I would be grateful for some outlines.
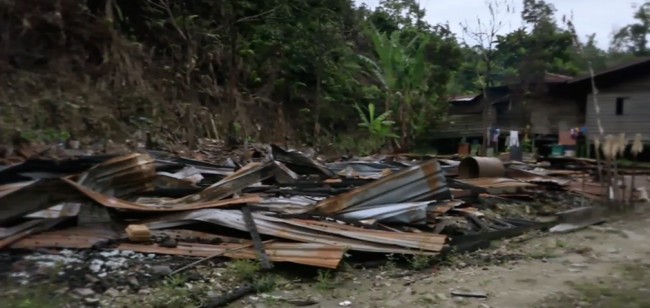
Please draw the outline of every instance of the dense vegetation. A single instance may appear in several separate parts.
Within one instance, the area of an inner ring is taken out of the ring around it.
[[[598,49],[594,34],[581,41],[584,53],[577,56],[573,43],[574,37],[551,5],[541,0],[524,0],[518,13],[504,3],[494,2],[485,7],[493,13],[491,19],[465,25],[464,33],[452,33],[446,24],[431,24],[424,19],[425,13],[416,0],[386,0],[374,9],[355,5],[353,0],[232,0],[220,1],[198,0],[101,0],[91,1],[1,0],[0,5],[2,77],[6,85],[0,88],[3,127],[17,127],[41,137],[64,132],[80,137],[117,138],[138,130],[151,132],[154,139],[186,143],[193,148],[198,137],[215,137],[233,142],[290,140],[309,144],[332,145],[338,149],[375,150],[390,140],[396,146],[407,148],[428,137],[444,119],[449,96],[479,92],[484,87],[535,80],[546,72],[573,75],[586,71],[588,59],[596,69],[648,53],[647,35],[650,28],[650,3],[639,6],[635,23],[617,31],[609,50]],[[520,14],[526,26],[506,34],[500,33],[502,14]]]

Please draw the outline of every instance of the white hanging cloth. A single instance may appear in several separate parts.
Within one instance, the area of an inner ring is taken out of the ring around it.
[[[510,137],[508,141],[508,146],[510,147],[515,146],[519,146],[518,131],[510,131]]]

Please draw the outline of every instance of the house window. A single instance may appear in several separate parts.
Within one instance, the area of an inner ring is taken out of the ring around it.
[[[616,115],[623,115],[624,113],[624,106],[625,100],[628,98],[624,97],[619,97],[617,98],[616,99]]]

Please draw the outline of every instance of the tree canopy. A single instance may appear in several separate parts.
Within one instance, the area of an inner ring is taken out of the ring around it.
[[[23,106],[15,102],[37,94],[39,106],[50,106],[52,99],[69,102],[65,106],[54,104],[53,111],[69,108],[83,117],[76,132],[104,130],[121,130],[135,122],[154,134],[191,143],[199,136],[212,136],[236,141],[249,140],[271,141],[289,138],[310,144],[336,144],[342,148],[375,150],[386,145],[407,148],[424,139],[444,121],[448,99],[456,95],[480,92],[484,87],[534,80],[547,72],[575,76],[587,70],[587,59],[597,69],[649,53],[647,37],[650,27],[650,1],[637,7],[633,23],[617,31],[608,50],[599,49],[594,33],[579,39],[584,53],[576,54],[572,33],[564,25],[553,5],[542,0],[523,0],[520,12],[498,1],[485,4],[493,19],[464,25],[464,33],[453,33],[444,22],[433,24],[425,19],[426,13],[416,0],[382,0],[377,7],[357,6],[353,0],[238,0],[217,1],[201,0],[107,0],[82,3],[72,0],[51,3],[40,0],[4,1],[0,8],[0,20],[8,29],[1,39],[5,46],[3,67],[13,76],[29,74],[32,84],[22,96],[5,89],[0,93],[9,110],[19,114]],[[35,129],[53,125],[73,132],[72,121],[57,121],[53,115],[34,123],[33,119],[5,120]],[[500,13],[521,15],[523,26],[506,33],[499,21]],[[33,84],[45,81],[57,91],[34,90]],[[80,82],[96,90],[74,90]],[[142,118],[151,119],[143,125]]]

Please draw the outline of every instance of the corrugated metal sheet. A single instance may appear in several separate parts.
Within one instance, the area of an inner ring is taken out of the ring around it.
[[[427,209],[427,220],[430,222],[434,222],[436,218],[446,213],[450,210],[454,208],[463,204],[463,201],[455,200],[451,200],[447,201],[443,201],[430,204]]]
[[[244,188],[260,182],[271,177],[275,174],[277,167],[273,161],[268,161],[264,163],[251,163],[245,166],[241,169],[223,179],[200,192],[183,198],[172,200],[160,200],[155,203],[165,206],[174,206],[182,204],[211,201],[212,200],[219,200],[231,196]]]
[[[64,221],[69,219],[69,217],[61,217],[55,218],[33,220],[37,222],[32,225],[28,221],[29,227],[0,240],[0,250],[22,239],[31,235],[39,233],[50,229],[63,222]]]
[[[628,139],[633,139],[636,133],[642,134],[644,141],[650,141],[650,110],[650,91],[644,91],[628,92],[623,91],[615,93],[599,94],[598,99],[600,110],[600,118],[605,134],[612,134],[617,135],[621,133],[626,133]],[[587,118],[586,125],[588,138],[593,140],[599,137],[599,131],[597,126],[595,109],[593,103],[592,96],[588,94],[587,107]],[[623,115],[616,115],[616,101],[617,97],[626,97],[624,104]]]
[[[116,197],[151,188],[155,174],[153,159],[147,154],[128,154],[107,161],[92,168],[87,172],[79,176],[77,181],[73,181],[74,177],[54,179],[47,179],[25,183],[6,185],[0,190],[3,194],[0,204],[0,223],[31,214],[38,217],[67,216],[77,215],[81,206],[78,202],[85,202],[89,198],[107,207],[145,211],[178,211],[248,203],[258,203],[263,200],[254,194],[235,199],[219,200],[238,192],[243,188],[275,175],[279,165],[272,161],[261,164],[254,164],[240,170],[197,194],[178,199],[148,199],[149,203],[130,202]],[[50,211],[37,214],[32,213],[54,206]],[[66,203],[61,209],[54,207]]]
[[[385,204],[431,200],[444,200],[451,199],[451,193],[448,188],[443,170],[437,160],[433,159],[417,165],[409,167],[389,175],[348,192],[323,200],[317,204],[316,210],[323,213],[335,213],[345,209],[349,209],[380,204]]]
[[[421,252],[430,254],[440,251],[446,240],[445,236],[422,233],[399,233],[376,230],[368,230],[330,222],[305,221],[294,219],[284,219],[253,213],[256,226],[260,234],[272,236],[302,242],[315,243],[348,247],[352,250],[374,252],[411,254]],[[195,221],[202,221],[242,231],[248,231],[240,211],[212,209],[206,209],[171,215],[146,224],[151,230],[171,228],[186,225]]]
[[[390,232],[378,230],[368,230],[348,225],[325,221],[302,220],[296,219],[283,220],[275,217],[266,217],[273,221],[323,232],[360,240],[371,243],[387,243],[401,247],[415,249],[419,251],[439,252],[446,241],[446,236],[426,234],[427,233],[410,233],[406,232],[402,233]],[[263,215],[259,215],[255,218],[258,218]]]
[[[23,223],[7,228],[0,228],[0,239],[8,237],[21,232],[29,229],[39,224],[41,220],[30,220]]]
[[[533,187],[538,185],[523,182],[518,180],[506,178],[479,178],[475,179],[470,179],[456,180],[462,183],[484,188],[510,187]]]
[[[269,257],[270,261],[275,262],[288,262],[333,269],[337,267],[344,254],[344,248],[339,246],[328,245],[309,243],[269,243],[264,245],[265,252]],[[176,248],[169,248],[152,245],[122,244],[116,248],[120,250],[128,250],[143,253],[148,253],[191,256],[202,257],[208,257],[217,254],[222,253],[227,257],[241,259],[257,259],[256,251],[252,248],[246,248],[232,252],[227,251],[240,248],[243,244],[228,244],[226,243],[217,245],[194,243],[179,243]]]
[[[334,177],[335,175],[333,172],[318,162],[306,156],[302,153],[295,151],[287,151],[274,144],[271,144],[272,154],[273,159],[279,162],[287,164],[289,169],[293,167],[305,171],[305,173],[314,174],[320,174],[326,177]],[[299,173],[299,171],[291,169]]]
[[[153,181],[155,177],[155,167],[153,158],[146,154],[139,154],[135,153],[121,156],[110,159],[90,169],[79,176],[77,183],[89,189],[105,195],[119,197],[127,195],[131,193],[153,189]]]
[[[386,170],[394,171],[398,171],[406,166],[402,165],[398,166],[385,163],[372,162],[356,161],[350,161],[352,162],[347,162],[329,163],[324,165],[333,171],[340,175],[344,175],[353,172],[357,176],[366,177],[370,177],[374,176],[378,174],[387,174]]]
[[[17,249],[31,249],[40,247],[47,248],[63,248],[80,249],[89,248],[100,242],[110,240],[117,240],[120,234],[107,225],[95,225],[89,225],[59,230],[49,231],[27,237],[14,243],[9,247]]]
[[[337,217],[341,219],[354,220],[360,221],[367,220],[375,220],[381,223],[399,223],[422,224],[426,223],[427,213],[427,206],[432,202],[428,201],[423,202],[402,203],[392,204],[386,204],[361,207],[357,207],[337,213]]]
[[[570,180],[563,180],[558,178],[545,175],[534,171],[522,170],[513,168],[509,168],[506,172],[506,176],[525,182],[532,183],[544,183],[546,184],[551,183],[562,186],[569,184]]]
[[[19,240],[10,246],[15,249],[54,248],[87,249],[100,242],[108,240],[114,240],[118,238],[118,234],[107,226],[94,226],[81,227],[50,231],[35,235]],[[336,268],[344,254],[344,247],[332,245],[309,243],[270,243],[265,245],[265,251],[273,262],[289,262],[328,268]],[[128,250],[143,253],[148,253],[205,257],[211,256],[223,252],[225,257],[256,259],[256,251],[251,247],[228,253],[228,251],[247,245],[251,245],[252,241],[242,240],[241,243],[208,244],[179,242],[177,248],[167,248],[156,245],[144,245],[123,243],[118,246],[116,250]]]
[[[98,193],[67,179],[48,179],[37,181],[30,185],[14,191],[2,197],[0,201],[0,222],[4,222],[12,220],[64,202],[85,201],[89,198],[102,205],[113,208],[143,211],[179,211],[195,209],[215,207],[239,204],[259,202],[263,200],[258,195],[247,195],[239,198],[222,200],[201,202],[181,204],[173,206],[163,205],[148,205],[131,202],[117,198],[108,196]]]
[[[296,196],[289,197],[263,197],[260,202],[253,203],[249,204],[254,207],[257,207],[274,212],[289,214],[297,214],[306,212],[307,210],[311,210],[315,206],[317,202],[323,199],[322,197],[312,198],[314,197]]]
[[[0,222],[4,219],[12,219],[17,217],[14,213],[30,214],[30,218],[51,218],[78,215],[81,207],[81,203],[68,201],[85,201],[83,197],[79,199],[79,193],[71,192],[69,186],[60,191],[56,189],[57,185],[63,185],[67,182],[102,195],[120,197],[128,194],[153,188],[153,180],[155,176],[154,160],[148,154],[128,154],[113,158],[95,166],[78,176],[72,176],[65,179],[53,179],[6,185],[0,188],[1,205],[6,205],[0,209]],[[38,202],[30,201],[30,192],[43,194]],[[34,209],[38,210],[52,205],[50,209],[33,213]],[[21,206],[22,202],[29,203],[29,206]],[[50,198],[50,195],[55,195],[59,198],[57,203],[57,197]],[[76,195],[78,200],[70,200]],[[73,195],[65,195],[69,192]]]
[[[51,207],[51,208],[34,213],[24,216],[27,218],[50,218],[65,217],[63,216],[69,217],[73,217],[78,215],[81,208],[84,204],[77,202],[67,202]]]
[[[0,185],[0,198],[21,188],[28,186],[32,184],[37,181],[27,181],[29,182],[14,183],[12,184]]]

